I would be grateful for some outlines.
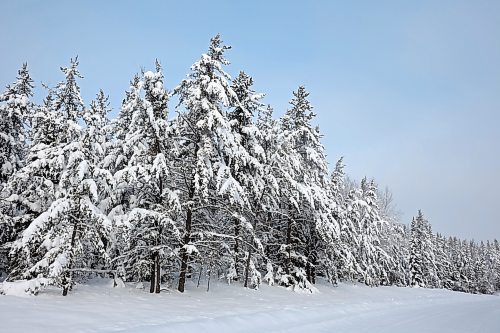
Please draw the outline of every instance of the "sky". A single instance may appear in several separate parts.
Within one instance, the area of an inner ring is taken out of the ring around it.
[[[219,33],[224,41],[233,47],[226,55],[231,64],[226,70],[234,77],[242,69],[254,78],[256,90],[266,94],[265,102],[272,104],[278,116],[285,112],[294,90],[300,85],[305,85],[316,113],[331,168],[342,155],[351,178],[373,177],[382,188],[387,186],[393,194],[404,223],[409,223],[418,209],[422,210],[436,232],[474,240],[500,239],[500,148],[500,1],[296,1],[79,1],[0,1],[0,88],[14,81],[19,67],[26,61],[37,86],[35,101],[40,102],[45,94],[41,82],[53,86],[63,79],[59,67],[68,65],[70,58],[79,55],[82,95],[87,105],[101,88],[107,93],[116,114],[133,75],[142,69],[153,69],[156,58],[164,67],[167,85],[171,90],[186,76],[190,67],[207,49],[210,38]]]

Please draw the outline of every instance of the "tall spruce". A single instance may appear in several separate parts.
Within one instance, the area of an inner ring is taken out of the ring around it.
[[[264,95],[257,93],[253,90],[253,78],[242,71],[233,81],[231,87],[235,93],[237,98],[236,106],[227,114],[236,139],[247,152],[252,163],[241,165],[239,160],[233,159],[230,165],[235,178],[243,187],[249,197],[248,206],[243,206],[239,211],[246,221],[250,221],[252,228],[242,228],[239,217],[234,218],[234,233],[235,237],[233,248],[235,261],[234,265],[236,278],[243,277],[245,287],[249,286],[249,278],[251,287],[257,288],[260,280],[260,274],[256,268],[254,254],[262,254],[263,249],[260,238],[257,233],[260,226],[259,222],[264,216],[261,203],[265,185],[262,165],[267,162],[265,153],[261,145],[262,139],[262,134],[253,119],[263,107],[261,100]]]
[[[293,93],[294,97],[290,102],[291,107],[282,118],[281,127],[284,142],[290,161],[294,166],[296,173],[288,188],[289,192],[282,194],[284,200],[282,208],[287,218],[287,222],[280,251],[282,255],[281,264],[280,283],[291,288],[307,289],[313,291],[312,285],[315,281],[319,245],[323,240],[331,244],[332,235],[338,235],[338,226],[335,220],[331,218],[330,203],[326,190],[328,172],[324,149],[320,141],[319,129],[312,125],[312,120],[315,116],[308,98],[309,93],[301,86]]]
[[[231,253],[227,245],[228,236],[221,223],[222,219],[221,213],[238,218],[238,212],[224,206],[249,206],[248,195],[242,185],[235,177],[235,166],[246,166],[250,168],[260,168],[259,162],[250,155],[238,138],[227,116],[227,108],[237,105],[238,97],[229,84],[230,76],[223,70],[223,66],[229,64],[223,55],[230,47],[222,44],[219,34],[212,39],[207,53],[191,67],[191,74],[174,90],[186,112],[179,114],[178,122],[180,139],[179,146],[180,158],[177,165],[184,189],[181,199],[185,219],[180,256],[181,262],[178,290],[184,292],[191,257],[195,255],[202,260],[217,257],[221,258],[225,257],[229,262],[233,261]],[[241,218],[241,226],[251,232],[252,224]],[[213,267],[212,260],[208,266]]]
[[[18,72],[18,76],[16,82],[6,87],[6,91],[0,95],[0,191],[7,180],[9,176],[21,168],[25,157],[29,138],[28,136],[27,127],[34,110],[34,104],[29,100],[33,95],[33,81],[30,77],[26,62]]]
[[[125,156],[129,156],[126,164],[115,173],[115,207],[113,211],[120,233],[122,246],[117,249],[118,263],[123,268],[126,279],[140,281],[150,279],[150,293],[159,293],[162,281],[172,280],[172,268],[179,236],[176,224],[172,217],[180,209],[177,194],[173,189],[174,184],[171,172],[175,149],[172,139],[173,129],[167,118],[168,114],[167,104],[169,96],[164,87],[161,65],[156,61],[156,72],[146,71],[141,80],[134,79],[119,121],[130,120],[129,124],[120,124],[117,138],[120,143],[119,149]],[[121,163],[116,163],[114,167],[120,167]],[[145,97],[140,97],[143,90]]]
[[[31,117],[33,116],[36,107],[30,100],[33,95],[33,81],[30,77],[26,62],[24,63],[18,73],[16,82],[7,86],[5,91],[0,96],[0,276],[6,271],[8,266],[7,255],[11,242],[16,239],[17,234],[21,231],[22,227],[14,217],[18,214],[18,206],[15,200],[5,200],[8,196],[7,183],[8,179],[23,166],[27,153],[30,140],[29,129]]]
[[[13,272],[14,276],[32,280],[30,291],[36,294],[40,288],[46,285],[53,285],[61,287],[65,297],[75,282],[75,273],[95,269],[98,262],[106,267],[106,245],[111,223],[99,206],[102,202],[103,194],[109,191],[112,181],[109,173],[99,168],[98,163],[103,157],[101,125],[105,123],[104,117],[106,110],[100,110],[96,103],[89,109],[85,110],[75,78],[81,77],[77,69],[78,62],[72,59],[70,68],[61,68],[67,79],[56,86],[54,91],[53,112],[48,114],[58,118],[52,119],[58,123],[60,131],[56,142],[35,144],[34,148],[39,158],[38,163],[27,164],[26,173],[19,176],[31,175],[39,178],[53,188],[54,200],[33,220],[14,244],[10,255],[17,259]],[[87,127],[81,128],[78,123],[81,115]]]

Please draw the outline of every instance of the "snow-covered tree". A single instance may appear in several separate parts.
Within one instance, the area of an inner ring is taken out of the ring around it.
[[[328,173],[324,149],[320,141],[319,129],[313,126],[311,122],[315,115],[310,104],[307,91],[302,85],[293,93],[294,97],[290,102],[291,107],[281,119],[282,145],[280,149],[283,153],[282,158],[288,165],[281,171],[286,174],[277,176],[285,181],[287,185],[281,186],[282,210],[287,220],[280,250],[281,256],[280,268],[277,272],[280,277],[280,284],[289,287],[302,289],[313,290],[311,283],[315,283],[316,267],[319,263],[318,258],[318,249],[321,242],[332,243],[332,237],[338,236],[338,226],[331,214],[331,201],[327,194],[326,188]]]
[[[167,104],[169,96],[164,86],[161,65],[156,61],[156,72],[144,71],[142,80],[134,79],[130,91],[127,95],[119,120],[117,139],[120,143],[119,152],[126,163],[121,168],[122,162],[115,163],[114,167],[120,168],[115,174],[116,185],[114,190],[115,196],[113,214],[117,223],[118,235],[122,236],[121,243],[125,246],[117,250],[120,259],[117,261],[123,268],[128,279],[141,280],[150,279],[150,292],[160,293],[161,280],[171,280],[176,247],[178,243],[179,233],[172,217],[180,208],[171,173],[175,148],[172,138],[174,130],[168,122],[168,109]],[[129,124],[122,123],[129,118]],[[140,97],[143,89],[144,97]]]
[[[260,143],[263,149],[265,156],[263,166],[263,174],[264,188],[258,199],[261,206],[261,212],[256,213],[260,222],[266,265],[266,273],[264,279],[272,286],[279,277],[275,274],[279,267],[275,267],[279,262],[277,255],[280,251],[279,241],[282,236],[281,230],[284,219],[280,205],[281,189],[285,189],[292,177],[289,173],[294,171],[289,169],[290,164],[291,165],[280,135],[280,126],[279,121],[273,118],[273,109],[269,104],[267,107],[259,110],[256,124],[261,134],[261,139]]]
[[[349,229],[344,227],[345,224],[346,214],[344,207],[345,200],[344,195],[344,182],[345,178],[343,158],[340,158],[336,164],[326,188],[328,197],[331,203],[330,214],[332,219],[335,220],[339,227],[338,234],[330,244],[321,247],[319,255],[320,262],[319,271],[330,283],[337,284],[341,278],[340,270],[349,270],[353,265],[353,259],[352,252],[346,241],[349,237],[346,233]]]
[[[258,274],[253,255],[257,251],[262,252],[263,248],[260,240],[256,233],[263,215],[261,198],[263,197],[265,184],[263,166],[266,162],[265,153],[261,145],[262,139],[262,134],[253,119],[263,108],[263,104],[259,101],[263,98],[263,94],[256,93],[253,89],[253,79],[244,72],[240,72],[232,83],[231,87],[236,94],[237,100],[235,107],[227,114],[236,139],[247,152],[252,163],[241,165],[241,160],[232,159],[230,166],[236,180],[241,184],[249,198],[249,205],[241,207],[239,211],[247,220],[251,221],[252,228],[244,228],[246,235],[242,233],[240,218],[234,218],[234,231],[235,239],[233,247],[235,260],[234,265],[237,278],[244,271],[244,286],[247,287],[249,280],[256,282]],[[241,243],[240,238],[248,240]],[[242,251],[246,247],[246,251]]]
[[[19,225],[13,218],[17,213],[17,205],[4,199],[9,195],[6,187],[8,178],[22,167],[26,156],[29,143],[29,125],[35,109],[35,105],[30,100],[33,94],[33,81],[30,77],[26,62],[18,72],[18,76],[16,82],[7,86],[5,91],[0,96],[0,274],[7,269],[7,255],[10,241],[13,241],[19,231]]]
[[[33,94],[33,81],[30,77],[26,62],[18,72],[18,76],[16,82],[7,86],[6,91],[0,95],[0,191],[7,180],[9,176],[21,168],[23,160],[26,155],[28,140],[27,126],[30,118],[33,114],[34,106],[30,99]]]
[[[411,222],[410,255],[410,278],[411,276],[410,284],[411,286],[420,287],[424,287],[423,266],[424,265],[423,258],[421,240],[423,236],[422,235],[421,225],[414,217]]]
[[[410,239],[410,268],[411,280],[410,284],[413,286],[428,287],[439,287],[439,279],[437,273],[433,236],[430,224],[428,222],[424,217],[422,212],[419,210],[417,217],[412,220]]]
[[[185,217],[181,253],[181,265],[178,291],[184,291],[190,257],[202,250],[198,245],[206,244],[206,250],[219,252],[222,257],[230,255],[226,241],[229,237],[219,222],[220,218],[215,210],[229,204],[225,214],[238,218],[239,213],[230,207],[249,205],[248,196],[243,186],[236,178],[235,172],[241,166],[256,169],[260,168],[259,162],[249,154],[241,142],[241,137],[237,135],[227,115],[227,108],[239,106],[238,97],[229,84],[230,77],[222,68],[229,63],[223,55],[230,47],[223,45],[219,35],[211,39],[208,52],[201,57],[192,67],[187,79],[183,80],[174,91],[185,110],[178,118],[180,158],[176,167],[184,185],[183,194],[181,200]],[[246,220],[241,219],[242,229],[252,230],[252,225]],[[224,204],[219,202],[224,198]],[[211,220],[208,224],[206,218]]]
[[[62,68],[67,80],[58,85],[54,91],[54,101],[46,104],[47,109],[53,106],[53,110],[44,109],[35,118],[35,138],[30,153],[31,158],[29,163],[15,175],[12,190],[19,188],[20,192],[12,195],[13,199],[25,205],[28,219],[34,218],[13,245],[11,255],[14,263],[12,278],[35,279],[33,292],[37,292],[40,285],[55,285],[61,287],[65,296],[74,284],[73,276],[75,271],[93,269],[99,257],[104,264],[107,258],[105,245],[111,224],[99,206],[104,202],[103,195],[109,191],[112,180],[109,173],[98,166],[103,157],[103,143],[102,127],[106,110],[100,110],[95,102],[90,109],[84,109],[75,78],[80,76],[77,68],[78,62],[73,60],[70,68]],[[60,132],[54,135],[52,142],[42,138],[40,134],[50,132],[51,124]],[[78,124],[78,115],[82,115],[87,126],[83,130]],[[49,194],[42,199],[36,194],[46,189]]]
[[[359,187],[351,190],[346,201],[346,217],[343,224],[346,241],[353,252],[355,262],[349,272],[351,278],[355,276],[357,280],[372,286],[388,282],[388,271],[394,264],[392,259],[387,253],[382,246],[381,232],[387,227],[387,222],[380,218],[376,195],[377,189],[373,180],[369,181],[363,177]]]

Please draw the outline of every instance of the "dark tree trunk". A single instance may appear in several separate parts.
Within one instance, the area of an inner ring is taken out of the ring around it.
[[[178,291],[183,293],[185,289],[186,275],[188,266],[188,254],[185,248],[181,248],[181,266],[179,278]],[[187,211],[185,230],[183,245],[187,245],[190,241],[191,236],[192,216],[192,211],[190,206]]]
[[[253,251],[253,247],[250,246],[249,249],[248,253],[248,257],[246,261],[245,273],[244,282],[244,287],[248,287],[248,281],[249,273],[251,258]],[[255,233],[257,229],[257,219],[255,219],[253,223],[253,229]]]
[[[63,290],[62,296],[63,294],[63,296],[67,296],[69,289],[69,287],[65,284],[69,281],[70,277],[69,276],[66,278],[64,280],[65,286],[64,284]],[[67,272],[68,276],[70,274],[71,273]]]
[[[72,275],[73,275],[71,271],[73,262],[73,251],[75,246],[77,234],[78,232],[78,221],[75,221],[73,227],[70,249],[71,251],[71,257],[69,258],[68,269],[64,274],[63,283],[63,291],[62,295],[66,297],[68,293],[71,288],[72,280]]]
[[[154,293],[155,277],[155,270],[154,253],[151,258],[152,260],[150,268],[150,293]]]
[[[252,253],[252,248],[250,248],[248,252],[248,257],[246,261],[245,275],[244,282],[244,286],[245,288],[248,287],[248,281],[250,265]]]
[[[272,227],[272,215],[269,211],[267,214],[266,224],[265,225],[271,236],[272,237],[274,237],[274,231]],[[264,252],[266,257],[269,258],[271,253],[271,247],[268,245],[270,244],[266,244],[264,248]]]
[[[292,236],[292,231],[293,221],[289,217],[288,219],[286,235],[286,242],[288,257],[287,255],[285,267],[286,274],[290,274],[291,260],[291,256]]]
[[[158,253],[154,252],[151,256],[151,261],[152,259],[150,270],[150,293],[158,293],[159,291],[159,272]]]
[[[161,273],[159,261],[159,253],[157,252],[155,256],[155,268],[156,266],[155,273],[155,293],[160,293],[160,282],[161,276],[160,278]]]
[[[306,277],[309,282],[311,282],[311,265],[309,261],[306,264]]]
[[[311,242],[308,261],[309,267],[309,276],[308,280],[313,284],[315,284],[316,272],[317,259],[317,255],[316,246],[318,241],[317,239],[315,227],[313,226],[311,230]]]
[[[150,283],[150,293],[160,293],[160,273],[159,252],[156,251],[151,254],[151,258]],[[162,204],[163,182],[163,178],[159,177],[158,187],[159,185],[158,194],[156,197],[156,202],[160,205]],[[155,227],[157,228],[159,236],[155,238],[155,245],[158,246],[161,241],[161,235],[162,231],[161,227],[158,222],[155,222]],[[152,152],[152,156],[157,155],[161,150],[160,143],[156,139],[154,151]]]
[[[236,218],[235,217],[234,224],[235,222],[234,229],[235,238],[234,249],[234,261],[235,265],[236,277],[233,279],[238,282],[239,278],[239,247],[240,227],[240,220]]]
[[[310,282],[313,284],[315,284],[316,280],[316,263],[314,260],[313,265],[311,265],[311,278]]]

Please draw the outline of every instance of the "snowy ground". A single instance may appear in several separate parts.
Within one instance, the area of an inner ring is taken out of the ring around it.
[[[390,287],[371,288],[360,285],[341,285],[336,288],[324,285],[319,287],[320,292],[316,294],[297,294],[278,287],[263,286],[259,291],[245,289],[238,285],[214,284],[208,294],[202,286],[198,289],[190,284],[187,293],[163,292],[159,295],[151,295],[145,290],[138,290],[130,286],[126,288],[110,288],[110,282],[101,280],[88,285],[77,286],[68,297],[60,297],[60,291],[47,291],[36,297],[0,296],[0,331],[5,333],[26,332],[128,332],[132,333],[145,332],[159,333],[174,332],[188,333],[231,332],[385,332],[442,332],[500,332],[500,296],[473,295],[442,290],[417,289]]]

